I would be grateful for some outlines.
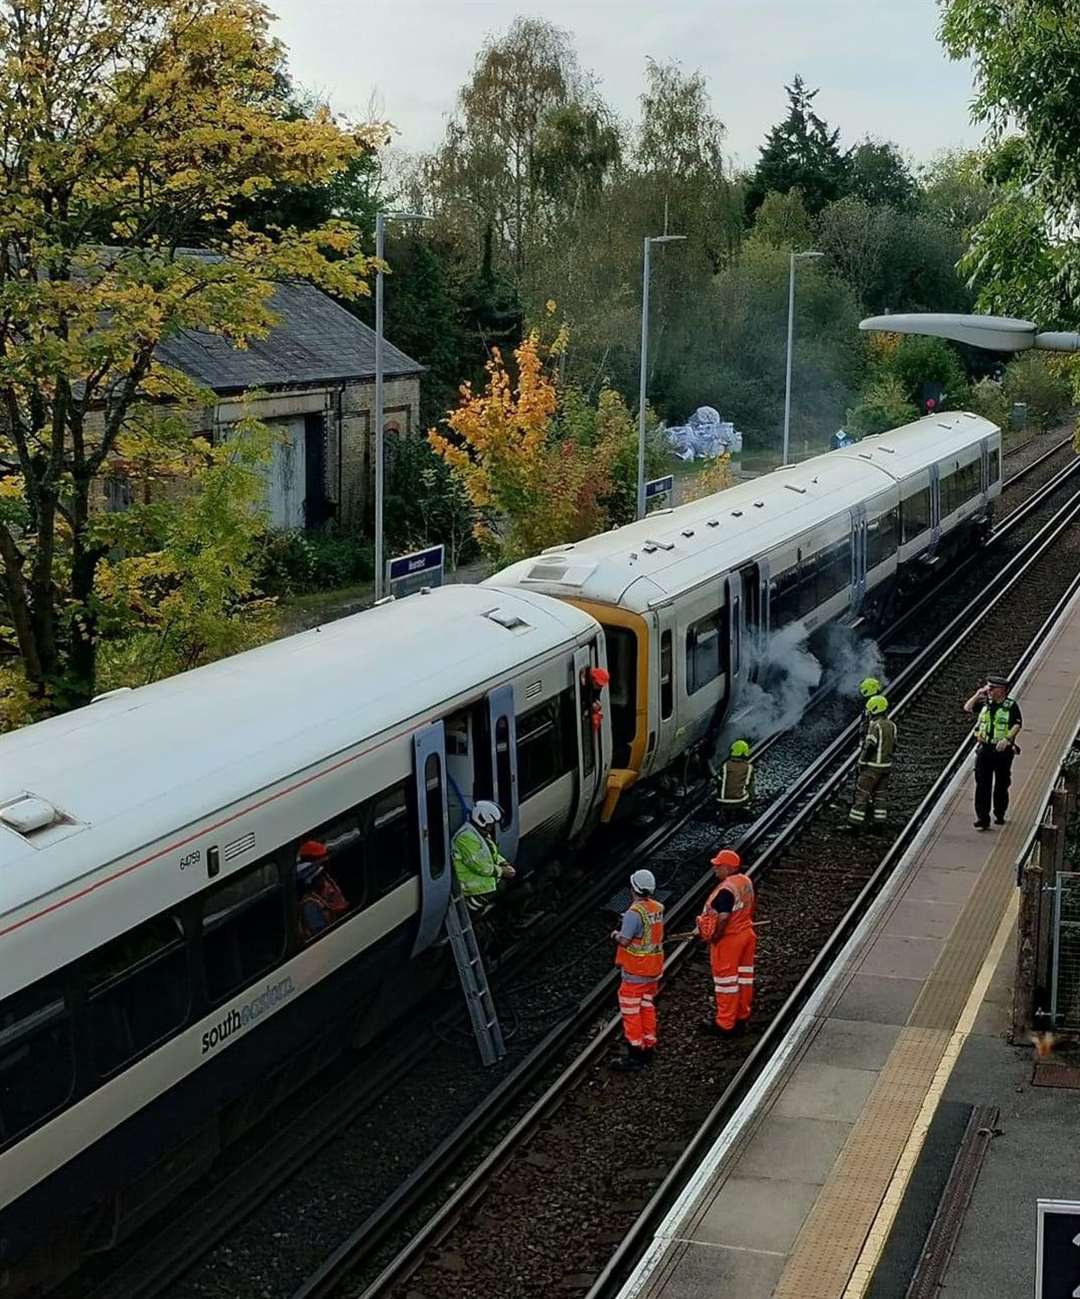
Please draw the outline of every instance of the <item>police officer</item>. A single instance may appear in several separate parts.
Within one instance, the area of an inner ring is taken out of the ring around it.
[[[974,827],[981,831],[989,829],[991,805],[996,825],[1004,825],[1008,806],[1012,764],[1017,748],[1014,742],[1022,726],[1022,715],[1018,704],[1008,694],[1009,682],[1006,676],[990,675],[984,684],[963,705],[967,713],[978,711],[975,729],[976,748],[974,805],[975,813]]]
[[[627,1046],[626,1055],[611,1065],[616,1071],[634,1072],[653,1063],[657,1038],[655,1000],[663,970],[664,907],[653,896],[656,886],[654,874],[646,869],[637,869],[630,877],[630,906],[621,919],[620,928],[612,932],[611,937],[616,944],[615,962],[621,971],[618,999]]]
[[[882,827],[887,817],[887,809],[882,796],[882,789],[890,775],[897,736],[897,726],[887,715],[889,705],[886,697],[878,694],[867,701],[864,711],[868,721],[859,749],[857,778],[852,806],[849,812],[847,829],[848,833],[858,833],[864,828],[870,815],[874,827]]]
[[[751,757],[751,746],[746,740],[738,739],[731,744],[729,754],[718,774],[714,775],[718,803],[725,808],[744,808],[748,806],[753,794],[754,766]]]

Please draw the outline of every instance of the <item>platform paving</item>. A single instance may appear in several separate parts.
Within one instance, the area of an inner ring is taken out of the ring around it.
[[[898,869],[845,968],[831,978],[829,992],[775,1086],[756,1102],[735,1142],[727,1135],[703,1185],[663,1228],[640,1272],[623,1291],[624,1299],[864,1299],[940,1097],[979,1104],[984,1098],[973,1082],[985,1068],[984,1090],[999,1095],[1024,1083],[1001,1064],[1003,994],[999,978],[983,1001],[991,951],[1006,947],[1019,853],[1044,807],[1052,781],[1080,725],[1080,599],[1074,600],[1018,687],[1024,710],[1023,754],[1015,766],[1009,824],[982,835],[972,829],[970,763],[955,779]],[[974,1234],[965,1248],[980,1282],[948,1296],[1030,1294],[1032,1290],[987,1284],[993,1268],[976,1260],[983,1242]],[[992,1235],[995,1210],[991,1202],[972,1222]],[[985,1194],[1008,1196],[1008,1174],[1004,1167]],[[1080,1173],[1078,1143],[1068,1142],[1074,1177]],[[1047,1108],[1063,1115],[1069,1106],[1055,1099]],[[1080,1116],[1074,1093],[1073,1124]]]

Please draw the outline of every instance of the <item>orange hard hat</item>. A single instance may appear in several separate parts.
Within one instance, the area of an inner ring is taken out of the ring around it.
[[[736,851],[729,849],[721,849],[711,860],[711,864],[715,867],[726,867],[738,869],[742,865],[740,855]]]
[[[301,844],[298,854],[301,859],[310,860],[316,860],[324,858],[328,856],[328,850],[325,844],[316,840],[308,840]]]

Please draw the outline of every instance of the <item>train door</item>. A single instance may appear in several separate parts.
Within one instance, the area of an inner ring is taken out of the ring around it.
[[[490,767],[490,787],[493,799],[499,806],[503,814],[497,837],[500,849],[505,857],[512,862],[516,855],[520,836],[515,705],[513,685],[502,685],[491,691],[487,699],[487,735],[489,739]]]
[[[865,504],[860,504],[850,509],[851,543],[850,576],[850,608],[853,613],[857,612],[861,606],[865,595],[866,585],[866,551],[867,529]]]
[[[930,519],[932,537],[929,551],[931,555],[936,551],[941,535],[941,511],[939,466],[935,464],[929,467]]]
[[[449,903],[452,875],[447,817],[445,739],[444,724],[440,719],[414,734],[414,790],[416,799],[421,899],[419,925],[412,952],[414,957],[429,947],[439,936]]]
[[[980,475],[981,491],[985,500],[990,484],[990,451],[989,442],[985,440],[980,443]]]
[[[593,723],[592,703],[593,695],[588,679],[590,669],[598,666],[596,644],[575,650],[572,669],[575,694],[575,715],[578,719],[577,732],[578,770],[576,804],[570,829],[570,838],[575,838],[584,828],[590,813],[597,801],[598,785],[602,768],[602,732]]]
[[[729,576],[726,580],[728,617],[729,665],[729,697],[734,697],[742,669],[744,634],[743,616],[740,579]]]
[[[768,561],[760,561],[746,566],[740,570],[743,640],[743,666],[747,680],[756,680],[759,663],[763,660],[769,629]]]
[[[656,627],[659,639],[659,652],[657,656],[657,678],[655,692],[657,703],[656,725],[657,731],[654,766],[664,767],[668,757],[673,751],[678,723],[677,708],[678,695],[676,677],[676,618],[674,606],[668,605],[657,612]]]

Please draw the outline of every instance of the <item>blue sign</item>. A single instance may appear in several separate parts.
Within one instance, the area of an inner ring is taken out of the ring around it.
[[[388,593],[396,598],[401,598],[426,588],[437,587],[443,585],[444,561],[444,546],[440,544],[418,552],[390,559],[386,566],[386,586]]]
[[[673,475],[669,475],[656,479],[645,482],[645,500],[648,502],[658,497],[669,494],[673,491],[674,481]]]

